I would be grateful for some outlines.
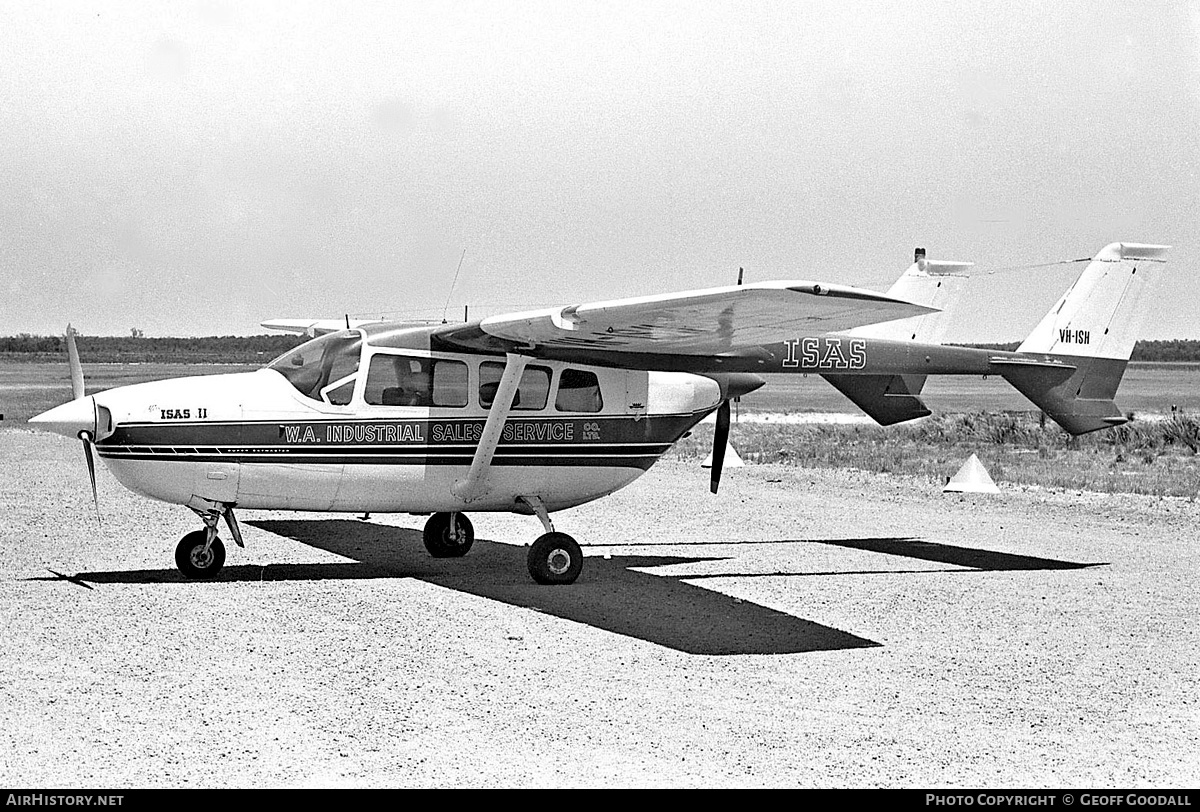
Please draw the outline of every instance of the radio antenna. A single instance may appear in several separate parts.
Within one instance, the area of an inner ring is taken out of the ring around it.
[[[454,288],[455,288],[459,274],[463,261],[465,258],[466,249],[464,249],[461,256],[449,291],[447,297],[443,310],[442,324],[447,324],[446,314]]]

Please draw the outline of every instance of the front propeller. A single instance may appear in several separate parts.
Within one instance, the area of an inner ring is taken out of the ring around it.
[[[730,401],[726,398],[717,409],[711,462],[710,485],[710,493],[717,494],[724,462],[725,452],[728,442],[730,427]]]
[[[66,339],[73,398],[77,401],[86,397],[82,367],[75,340],[76,332],[69,324],[66,331]],[[81,430],[77,435],[83,443],[85,458],[87,464],[98,524],[102,524],[98,498],[98,494],[95,471],[94,448],[94,431]],[[98,428],[98,407],[92,398],[93,418],[93,427]]]
[[[88,469],[90,481],[98,523],[102,524],[98,498],[98,494],[95,471],[94,452],[94,442],[91,433],[86,431],[81,431],[78,436],[83,442],[85,457]]]
[[[69,365],[73,400],[31,418],[29,422],[41,425],[45,428],[68,437],[81,439],[83,444],[98,522],[100,517],[95,469],[95,442],[99,434],[101,439],[112,432],[114,422],[108,409],[96,403],[95,398],[86,396],[82,368],[75,340],[76,332],[69,324],[65,335]]]

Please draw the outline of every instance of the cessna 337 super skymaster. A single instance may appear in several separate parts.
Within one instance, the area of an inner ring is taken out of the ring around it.
[[[927,374],[1001,375],[1068,432],[1081,434],[1126,422],[1113,400],[1168,250],[1166,246],[1114,243],[1104,248],[1014,353],[942,345],[941,308],[961,290],[964,264],[918,259],[886,294],[836,284],[778,281],[567,306],[442,325],[291,321],[263,322],[266,327],[319,335],[255,372],[173,379],[122,387],[87,396],[71,330],[67,332],[74,400],[30,419],[34,424],[83,441],[95,496],[94,452],[131,491],[195,510],[205,527],[183,537],[176,550],[177,567],[189,578],[213,578],[226,558],[217,529],[222,518],[239,547],[243,542],[233,509],[430,513],[423,542],[433,557],[462,557],[474,542],[466,511],[504,511],[537,515],[545,530],[528,551],[528,570],[539,584],[569,584],[579,577],[583,556],[577,543],[552,525],[551,514],[607,495],[633,482],[700,420],[717,412],[710,488],[716,493],[729,431],[730,400],[762,386],[761,372],[819,374],[884,426],[930,414],[919,397]]]

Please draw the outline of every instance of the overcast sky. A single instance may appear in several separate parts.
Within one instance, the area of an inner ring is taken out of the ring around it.
[[[986,271],[1090,256],[1113,240],[1160,242],[1176,246],[1144,338],[1200,337],[1197,216],[1200,211],[1200,7],[1193,3],[1071,2],[543,2],[5,2],[0,19],[0,334],[61,332],[69,320],[86,334],[202,335],[255,333],[262,319],[387,313],[434,317],[484,313],[734,283],[740,265],[748,280],[807,279],[885,288],[923,245],[931,258],[975,261],[977,274],[953,324],[951,341],[1017,340],[1030,330],[1083,266]]]

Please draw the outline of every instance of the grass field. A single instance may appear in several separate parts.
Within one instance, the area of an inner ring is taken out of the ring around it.
[[[1125,372],[1116,401],[1128,413],[1170,413],[1173,405],[1186,412],[1200,412],[1200,364],[1134,363]],[[928,380],[921,397],[934,413],[984,411],[1028,411],[1035,408],[1004,380],[995,376],[984,378],[976,376],[932,376]],[[823,379],[816,375],[774,374],[764,376],[769,382],[759,390],[743,398],[740,407],[748,412],[792,413],[807,412],[858,412],[857,408]]]
[[[912,424],[884,428],[874,425],[740,423],[732,427],[731,443],[747,463],[784,463],[813,468],[846,468],[918,476],[940,484],[953,475],[971,454],[976,454],[997,483],[1116,493],[1120,492],[1194,498],[1200,489],[1200,422],[1193,416],[1138,421],[1110,430],[1073,438],[1049,421],[1043,429],[1036,413],[974,413],[938,414]],[[711,452],[712,426],[702,424],[671,451],[680,459],[703,459]]]
[[[1200,413],[1200,367],[1194,364],[1139,364],[1130,366],[1117,397],[1121,407],[1142,417],[1125,426],[1072,439],[1051,422],[1042,428],[1030,404],[1001,380],[946,376],[929,380],[925,398],[936,415],[911,424],[884,428],[871,424],[767,423],[739,422],[733,427],[732,443],[746,462],[780,462],[805,467],[852,468],[875,472],[917,475],[938,483],[953,475],[970,453],[976,453],[998,483],[1098,491],[1194,497],[1200,489],[1200,424],[1193,415]],[[33,415],[71,399],[66,363],[11,363],[0,366],[0,425],[18,426]],[[816,412],[858,414],[857,408],[819,377],[774,374],[763,389],[741,400],[739,415]],[[255,369],[249,365],[91,364],[86,368],[88,393],[139,382],[189,375],[204,375]],[[711,426],[701,425],[670,453],[680,459],[701,459],[711,451]]]

